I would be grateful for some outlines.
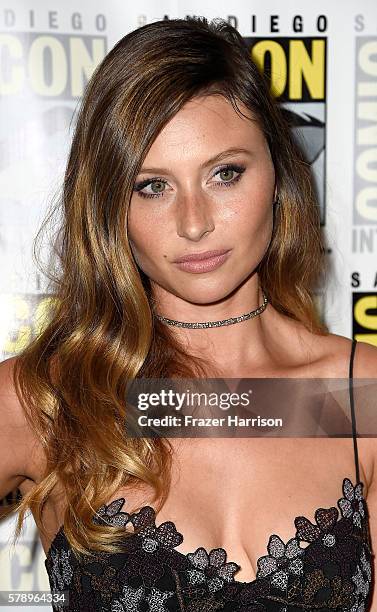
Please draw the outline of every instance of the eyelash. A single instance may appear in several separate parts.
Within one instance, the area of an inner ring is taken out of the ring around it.
[[[222,186],[229,187],[234,185],[240,180],[242,175],[246,168],[243,166],[235,164],[228,164],[221,167],[214,175],[215,176],[220,173],[227,170],[232,170],[240,174],[236,177],[230,181],[221,181],[215,185]],[[160,182],[166,185],[168,181],[159,177],[153,177],[155,178],[145,180],[135,184],[134,191],[137,192],[140,197],[147,198],[158,198],[163,196],[163,192],[156,194],[150,194],[142,193],[141,190],[146,187],[155,182]]]

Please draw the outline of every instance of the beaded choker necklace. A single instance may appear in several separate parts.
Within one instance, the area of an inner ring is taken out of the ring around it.
[[[185,328],[191,328],[198,329],[217,327],[235,324],[252,318],[262,313],[265,309],[268,303],[268,299],[266,295],[262,289],[263,297],[263,301],[261,305],[256,309],[237,317],[216,321],[200,322],[184,322],[170,319],[156,313],[154,313],[155,317],[161,321],[169,325]]]

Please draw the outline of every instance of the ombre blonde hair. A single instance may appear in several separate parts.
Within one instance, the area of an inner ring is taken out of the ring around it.
[[[94,551],[118,552],[125,537],[125,528],[92,524],[93,513],[122,487],[145,483],[153,488],[160,509],[165,502],[170,485],[171,447],[165,438],[127,438],[124,431],[126,386],[130,380],[142,377],[204,377],[213,372],[212,365],[188,353],[166,326],[153,317],[150,282],[133,260],[125,222],[135,180],[151,144],[170,119],[193,97],[214,94],[223,95],[242,116],[236,102],[243,102],[262,130],[269,146],[276,173],[279,203],[274,209],[273,235],[268,250],[257,268],[261,285],[275,310],[298,321],[315,334],[329,333],[316,310],[315,289],[324,265],[318,202],[315,198],[310,168],[293,140],[290,129],[269,90],[268,83],[257,69],[239,32],[223,20],[191,17],[153,22],[124,35],[98,66],[84,91],[65,172],[61,198],[38,232],[37,241],[56,211],[62,218],[53,248],[59,265],[48,273],[54,298],[43,331],[16,357],[14,372],[14,385],[28,421],[43,445],[48,463],[42,480],[18,503],[17,538],[28,508],[41,520],[43,506],[57,483],[63,488],[67,504],[64,516],[64,532],[76,554]]]

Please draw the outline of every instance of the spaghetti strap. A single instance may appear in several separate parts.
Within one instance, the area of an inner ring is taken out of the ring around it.
[[[357,340],[353,338],[352,343],[351,352],[349,366],[349,392],[351,412],[352,431],[353,437],[354,456],[355,460],[356,479],[356,483],[360,483],[359,466],[358,454],[357,439],[357,435],[356,422],[354,401],[353,384],[353,368],[354,358]]]

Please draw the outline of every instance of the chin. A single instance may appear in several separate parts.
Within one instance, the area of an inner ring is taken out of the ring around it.
[[[221,301],[227,297],[231,293],[232,289],[226,290],[222,283],[221,287],[213,287],[212,289],[207,285],[202,288],[195,287],[192,292],[187,290],[188,288],[186,287],[184,292],[178,292],[175,294],[182,299],[193,304],[206,305]]]

